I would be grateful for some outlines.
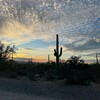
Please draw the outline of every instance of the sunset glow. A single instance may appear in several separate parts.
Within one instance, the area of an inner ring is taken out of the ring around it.
[[[15,54],[13,58],[33,58],[34,63],[35,62],[47,62],[47,58],[49,54],[50,56],[50,60],[55,60],[54,54],[56,35],[57,33],[59,36],[60,44],[63,48],[63,54],[61,58],[67,60],[70,56],[75,55],[80,55],[86,60],[95,60],[95,53],[100,53],[100,1],[98,0],[46,0],[0,0],[0,41],[1,41],[6,44],[15,44],[18,49]],[[92,55],[87,57],[83,55]]]

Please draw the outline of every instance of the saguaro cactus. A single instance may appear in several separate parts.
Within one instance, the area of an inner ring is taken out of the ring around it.
[[[54,49],[54,55],[56,58],[56,64],[59,65],[59,57],[61,57],[62,53],[62,46],[60,49],[60,54],[59,51],[59,38],[57,33],[56,38],[56,49]]]
[[[100,53],[96,53],[96,63],[99,64],[98,55],[100,55]]]
[[[48,63],[50,63],[50,55],[48,55]]]
[[[96,62],[98,65],[98,55],[97,54],[99,53],[96,53]]]

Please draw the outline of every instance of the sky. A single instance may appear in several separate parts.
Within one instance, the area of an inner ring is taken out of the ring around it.
[[[61,57],[61,59],[65,59],[66,60],[72,56],[73,55],[81,55],[83,59],[88,60],[88,61],[95,60],[95,53],[100,53],[100,0],[0,0],[0,41],[1,41],[6,44],[14,44],[18,49],[15,54],[14,57],[20,60],[29,58],[33,58],[33,61],[40,62],[45,62],[49,59],[47,59],[48,55],[50,55],[50,60],[55,60],[54,53],[54,49],[56,48],[55,43],[56,45],[56,34],[60,35],[59,36],[60,47],[64,48],[63,49],[63,53]]]

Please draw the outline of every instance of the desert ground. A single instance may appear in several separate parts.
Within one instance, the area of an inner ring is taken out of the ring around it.
[[[31,81],[27,79],[14,79],[0,78],[0,100],[100,100],[100,85],[98,84],[93,83],[90,87],[90,85],[88,86],[76,85],[66,85],[63,83],[59,81],[55,82],[45,81]]]

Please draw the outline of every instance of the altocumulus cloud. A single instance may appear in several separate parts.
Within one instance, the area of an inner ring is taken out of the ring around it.
[[[24,43],[27,42],[31,42],[29,41],[40,39],[44,41],[50,41],[54,40],[55,36],[55,34],[59,34],[62,42],[65,46],[65,47],[76,50],[97,49],[100,47],[100,1],[98,0],[0,0],[0,35],[1,33],[0,39],[7,42],[12,42],[18,44]]]

